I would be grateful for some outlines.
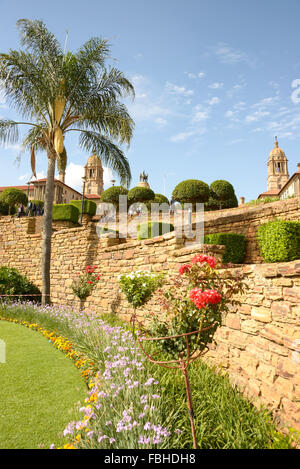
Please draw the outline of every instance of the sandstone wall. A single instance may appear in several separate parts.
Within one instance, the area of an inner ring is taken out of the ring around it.
[[[236,267],[237,272],[241,272],[249,287],[247,293],[241,298],[242,306],[231,311],[224,320],[224,324],[216,334],[217,345],[211,348],[205,359],[218,365],[229,373],[232,380],[251,398],[267,404],[278,416],[281,423],[290,425],[300,430],[300,261],[281,264],[265,264],[247,265]],[[126,319],[130,317],[131,311],[118,287],[118,275],[122,272],[150,268],[155,271],[163,271],[171,275],[177,274],[179,265],[190,260],[191,255],[202,250],[200,246],[186,246],[184,240],[175,238],[172,233],[150,240],[139,241],[133,240],[119,245],[115,239],[99,239],[96,234],[95,225],[91,223],[83,227],[61,230],[53,233],[52,248],[51,277],[52,281],[51,298],[52,302],[58,304],[67,304],[73,307],[83,307],[100,313],[115,313]],[[14,217],[0,217],[0,265],[9,265],[17,268],[41,287],[40,261],[41,257],[41,234],[34,234],[34,219],[18,219]],[[83,305],[74,299],[70,286],[80,271],[90,264],[97,265],[102,277],[90,298]],[[219,246],[207,246],[207,252],[220,257],[224,248]],[[153,310],[159,311],[159,306],[154,297],[142,313]]]
[[[260,225],[276,218],[280,218],[286,220],[300,220],[300,197],[254,206],[244,206],[232,209],[209,212],[205,212],[205,234],[221,232],[234,232],[246,235],[246,252],[245,263],[260,263],[263,261],[259,254],[259,249],[256,237],[257,230]]]

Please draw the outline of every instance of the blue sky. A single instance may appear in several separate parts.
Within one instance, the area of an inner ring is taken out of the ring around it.
[[[256,0],[113,0],[58,1],[44,2],[34,0],[20,1],[0,0],[0,52],[20,47],[16,21],[21,18],[42,19],[63,44],[68,29],[68,49],[75,50],[93,35],[108,38],[111,47],[112,63],[125,73],[135,85],[136,95],[134,102],[125,101],[136,124],[134,135],[129,150],[124,149],[131,165],[133,177],[132,186],[138,182],[142,170],[149,174],[149,182],[154,191],[170,196],[175,185],[183,180],[193,178],[210,183],[217,179],[226,179],[234,185],[238,197],[243,196],[248,200],[256,198],[258,194],[266,190],[267,159],[276,135],[289,161],[289,173],[293,174],[300,159],[300,1]],[[18,146],[0,147],[0,186],[25,183],[30,175],[29,155],[23,153],[19,166],[14,162],[20,151]],[[69,159],[66,182],[78,189],[83,166],[89,155],[79,150],[75,136],[66,141]],[[18,118],[0,97],[0,117]],[[37,163],[37,172],[41,176],[46,174],[46,156],[40,153]],[[107,188],[113,175],[106,170],[105,179]]]

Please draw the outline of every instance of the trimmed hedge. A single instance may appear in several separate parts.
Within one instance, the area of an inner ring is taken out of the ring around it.
[[[70,221],[76,224],[78,223],[79,213],[80,213],[78,208],[73,205],[69,204],[54,204],[53,207],[52,218],[53,216],[53,221]]]
[[[288,262],[296,259],[300,259],[300,222],[296,221],[287,221],[277,219],[261,225],[258,229],[257,234],[258,243],[260,248],[260,253],[264,260],[271,263],[276,262]]]
[[[41,292],[38,287],[28,280],[27,277],[19,273],[17,269],[8,267],[3,265],[0,269],[0,295],[17,295],[15,296],[8,297],[8,300],[16,301],[18,300],[27,301],[31,301],[40,302],[41,298]],[[30,295],[24,297],[21,295]],[[7,298],[4,297],[4,302]]]
[[[246,240],[244,235],[235,233],[215,233],[213,234],[209,234],[204,236],[204,243],[206,244],[225,245],[226,249],[222,259],[222,263],[228,263],[239,264],[243,263],[245,255],[245,250]]]
[[[82,207],[82,212],[83,214],[87,214],[91,216],[94,216],[96,213],[97,208],[97,204],[93,201],[85,199],[84,198],[83,205],[83,209],[82,206],[82,200],[72,200],[68,203],[71,205],[75,206],[79,211],[79,213],[81,213],[81,209]]]
[[[137,234],[138,240],[147,239],[161,235],[175,230],[173,225],[169,223],[159,222],[149,222],[147,223],[142,223],[137,225]]]

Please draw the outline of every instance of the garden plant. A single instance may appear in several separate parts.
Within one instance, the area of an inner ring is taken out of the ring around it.
[[[154,362],[163,367],[174,369],[180,368],[184,376],[193,443],[195,450],[197,446],[191,388],[187,370],[189,365],[205,352],[212,341],[217,328],[222,324],[222,317],[228,310],[230,305],[239,305],[238,301],[234,299],[234,295],[244,292],[244,286],[241,279],[233,276],[228,272],[225,277],[216,271],[217,260],[211,256],[199,254],[193,257],[190,264],[181,265],[179,271],[180,279],[175,282],[175,286],[160,291],[161,295],[161,305],[165,313],[153,313],[146,316],[149,325],[143,327],[144,336],[138,336],[139,345],[149,360]],[[155,354],[148,353],[142,345],[142,341],[150,341],[155,343]],[[162,356],[167,358],[161,358],[159,352],[163,352]]]

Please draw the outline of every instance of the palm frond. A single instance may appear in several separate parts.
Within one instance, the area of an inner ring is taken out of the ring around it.
[[[0,120],[0,143],[7,144],[7,143],[11,143],[13,144],[17,142],[19,138],[19,127],[17,122],[10,120]]]
[[[90,131],[81,131],[79,142],[80,146],[88,152],[94,151],[95,150],[100,157],[103,164],[109,166],[120,178],[121,184],[127,186],[130,184],[131,178],[131,172],[130,168],[129,163],[122,150],[110,140],[102,135],[96,132]]]

